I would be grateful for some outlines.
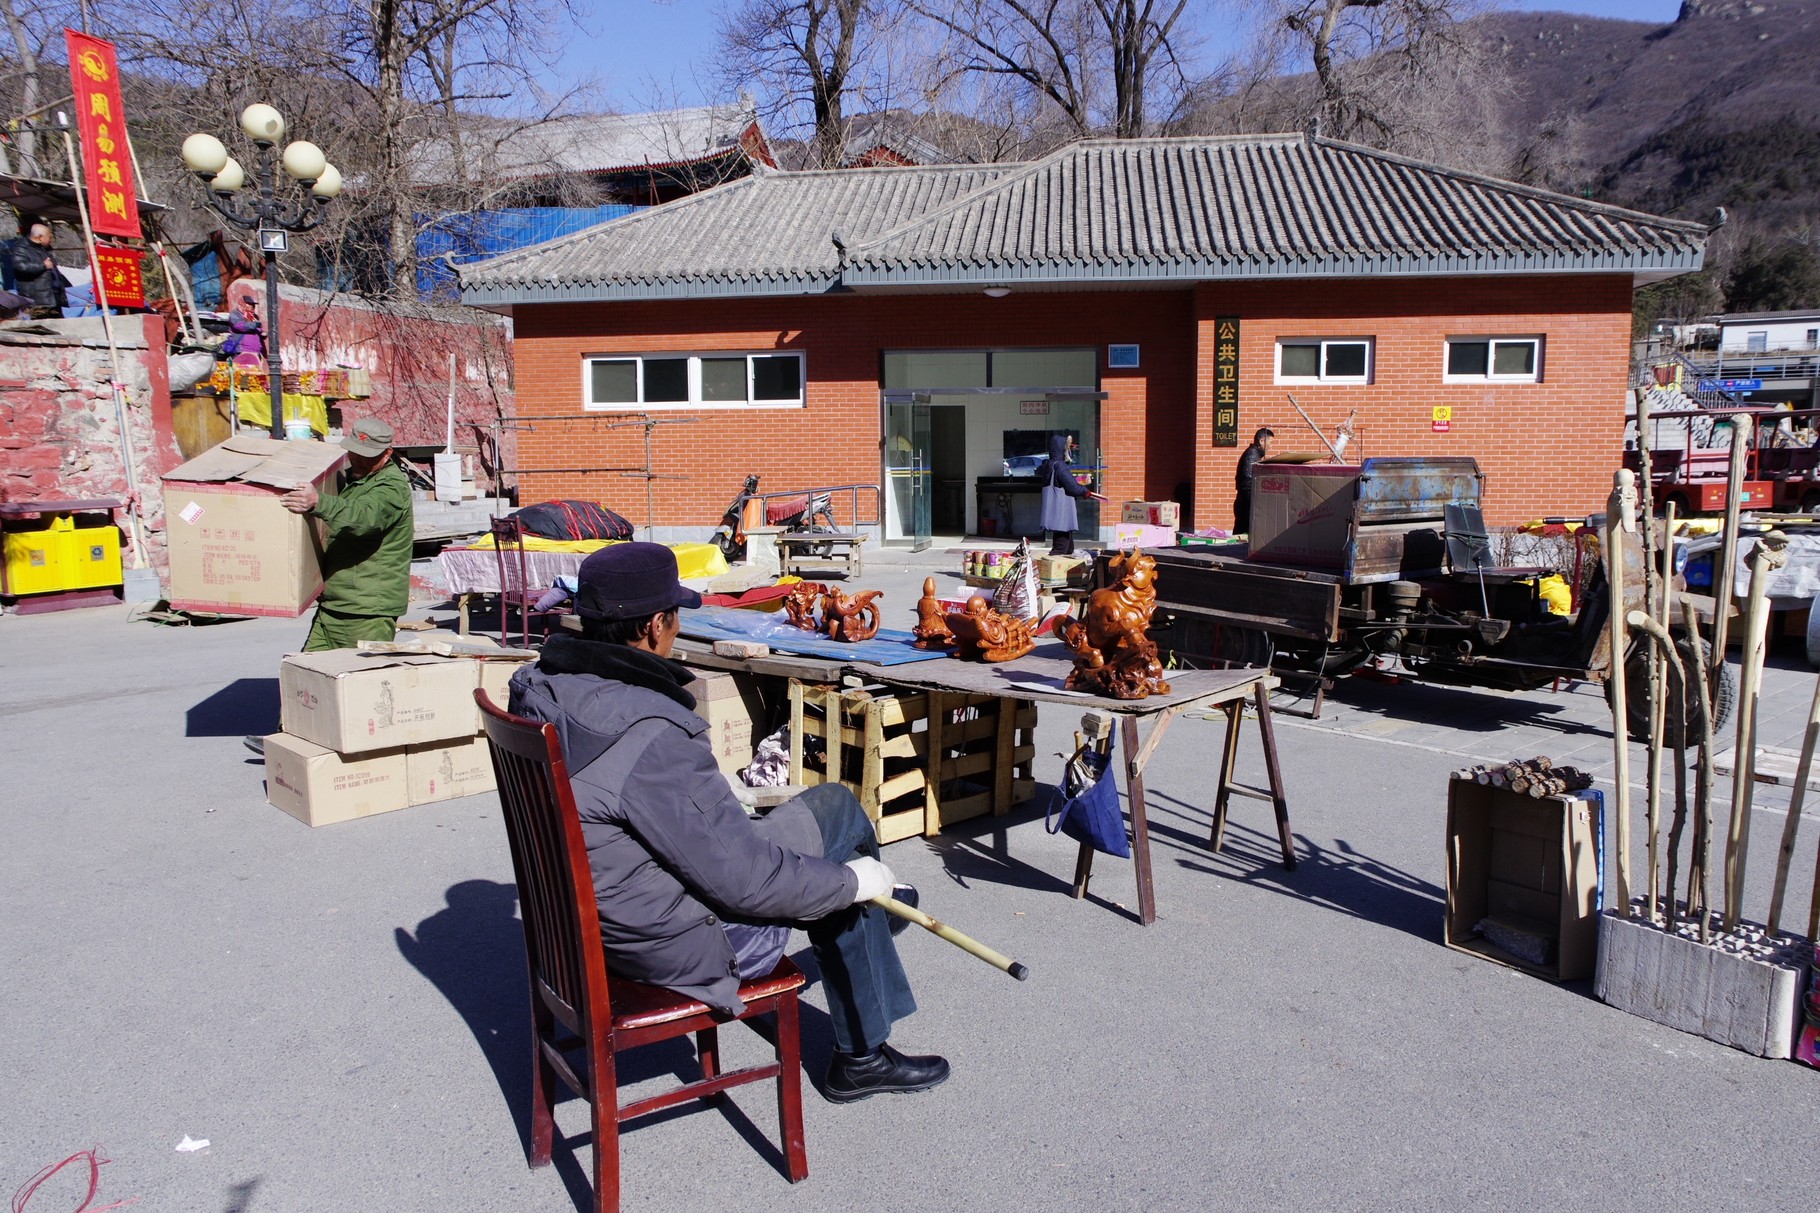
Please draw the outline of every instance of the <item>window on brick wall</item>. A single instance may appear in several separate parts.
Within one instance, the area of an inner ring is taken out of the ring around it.
[[[1444,378],[1445,382],[1537,382],[1541,380],[1543,339],[1538,336],[1487,337],[1482,336],[1450,337],[1447,342]]]
[[[593,410],[640,408],[680,408],[801,407],[803,403],[803,358],[801,354],[729,353],[605,356],[584,359],[584,407]]]
[[[1277,341],[1276,382],[1292,384],[1365,384],[1371,382],[1373,339],[1354,338],[1284,338]]]

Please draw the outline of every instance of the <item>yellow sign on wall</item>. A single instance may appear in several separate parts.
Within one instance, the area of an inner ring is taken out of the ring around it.
[[[1451,406],[1434,406],[1432,413],[1432,420],[1436,422],[1444,422],[1451,421],[1452,417],[1452,411]]]

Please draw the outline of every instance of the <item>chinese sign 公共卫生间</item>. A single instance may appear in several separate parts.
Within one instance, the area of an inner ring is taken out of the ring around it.
[[[1239,369],[1239,346],[1240,318],[1235,315],[1215,318],[1214,380],[1213,387],[1213,447],[1236,447],[1238,443]]]
[[[92,229],[97,232],[133,239],[143,238],[136,198],[132,159],[128,143],[115,49],[111,43],[66,28],[65,34],[83,155]]]

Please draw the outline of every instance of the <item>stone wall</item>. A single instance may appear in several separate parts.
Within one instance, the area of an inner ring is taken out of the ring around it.
[[[101,317],[21,322],[0,326],[0,502],[29,502],[62,499],[127,498],[137,489],[146,546],[138,559],[132,549],[133,529],[124,510],[117,516],[128,536],[123,555],[129,568],[142,562],[162,571],[167,566],[161,475],[182,461],[171,427],[171,408],[162,317],[130,314],[113,318],[124,388],[125,440],[111,386],[112,362]]]

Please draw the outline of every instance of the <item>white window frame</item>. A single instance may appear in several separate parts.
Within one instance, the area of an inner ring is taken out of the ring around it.
[[[1375,371],[1375,338],[1366,336],[1348,336],[1344,337],[1278,337],[1275,346],[1275,383],[1289,385],[1367,385],[1372,384]],[[1363,345],[1365,349],[1365,372],[1358,376],[1328,376],[1319,372],[1313,376],[1286,375],[1281,367],[1284,347],[1317,347],[1317,366],[1323,369],[1327,363],[1327,347],[1331,345]]]
[[[1443,354],[1443,382],[1450,384],[1470,384],[1501,383],[1518,384],[1542,382],[1544,373],[1545,336],[1541,334],[1461,334],[1448,337],[1444,343]],[[1533,346],[1532,373],[1518,375],[1500,375],[1493,372],[1496,362],[1495,345],[1525,343]],[[1481,375],[1461,375],[1450,372],[1452,346],[1456,344],[1487,344],[1487,371]]]
[[[807,379],[806,358],[802,352],[771,349],[700,351],[652,351],[640,353],[601,353],[581,358],[581,395],[584,412],[634,411],[797,409],[805,408]],[[743,401],[708,401],[702,399],[702,360],[739,358],[746,358],[747,399]],[[754,358],[794,358],[798,365],[798,396],[791,400],[754,400]],[[650,360],[668,361],[687,358],[688,399],[684,401],[645,402],[645,361]],[[593,366],[598,362],[629,362],[636,363],[637,402],[596,402],[591,399]]]

